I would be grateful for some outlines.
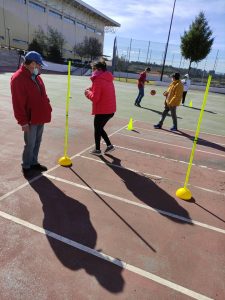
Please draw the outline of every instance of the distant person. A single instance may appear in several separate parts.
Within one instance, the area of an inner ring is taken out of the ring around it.
[[[113,117],[116,110],[116,99],[115,90],[113,82],[114,79],[111,73],[107,71],[106,67],[106,63],[103,61],[99,61],[92,64],[92,77],[91,75],[92,86],[85,90],[85,95],[88,99],[92,101],[92,114],[95,115],[94,120],[95,149],[91,150],[90,154],[96,155],[98,156],[102,154],[100,147],[101,137],[103,138],[105,142],[107,147],[103,153],[107,153],[115,150],[115,148],[112,144],[107,134],[104,129],[104,127],[109,120]]]
[[[51,112],[52,110],[49,99],[46,93],[45,86],[40,76],[41,68],[44,64],[41,55],[34,51],[30,51],[25,56],[25,61],[17,71],[13,75],[11,78],[11,90],[14,115],[24,134],[24,140],[25,144],[22,156],[22,171],[25,176],[29,176],[30,171],[34,169],[41,172],[47,170],[47,168],[39,163],[38,157],[44,126],[44,124],[51,121]]]
[[[144,88],[146,80],[148,82],[146,79],[148,73],[150,73],[151,69],[152,68],[148,67],[144,70],[146,71],[141,72],[138,79],[138,88],[139,92],[134,104],[136,106],[141,107],[140,102],[141,104],[141,101],[144,96]]]
[[[184,77],[185,78],[181,80],[181,81],[183,85],[183,90],[184,88],[183,92],[182,103],[184,105],[187,92],[190,86],[191,82],[191,81],[188,74],[185,74]]]
[[[167,91],[162,94],[166,97],[165,102],[165,108],[162,114],[161,120],[160,120],[158,124],[153,127],[156,129],[161,129],[164,121],[164,120],[170,110],[173,121],[173,127],[169,130],[173,131],[177,131],[177,124],[176,107],[179,106],[182,98],[183,90],[183,85],[180,80],[180,73],[174,73],[172,76],[172,82],[168,87]]]

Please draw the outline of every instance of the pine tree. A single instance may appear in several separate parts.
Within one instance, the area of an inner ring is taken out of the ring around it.
[[[190,70],[192,62],[198,62],[205,58],[210,52],[214,39],[212,36],[213,33],[208,24],[208,22],[205,17],[204,12],[203,14],[202,10],[192,23],[189,28],[189,31],[185,31],[183,36],[181,36],[181,52],[183,57],[190,60],[189,69]]]

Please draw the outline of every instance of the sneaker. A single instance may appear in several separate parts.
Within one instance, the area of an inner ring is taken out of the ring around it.
[[[141,107],[141,105],[140,104],[136,104],[137,107]]]
[[[171,129],[170,127],[170,131],[177,131],[177,127],[173,126]]]
[[[163,127],[159,124],[157,124],[153,126],[155,127],[153,128],[157,129],[161,129]]]
[[[98,150],[94,149],[88,152],[93,155],[100,156],[102,155],[101,150]]]
[[[47,171],[49,169],[45,166],[40,164],[34,164],[36,165],[32,165],[31,168],[32,169],[37,170],[41,172]]]
[[[115,147],[113,145],[109,145],[109,147],[108,145],[104,152],[105,154],[111,152],[115,150]]]

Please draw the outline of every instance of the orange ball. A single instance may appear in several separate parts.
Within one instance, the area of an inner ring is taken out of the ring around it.
[[[156,94],[156,90],[152,90],[151,89],[150,94],[154,96]]]

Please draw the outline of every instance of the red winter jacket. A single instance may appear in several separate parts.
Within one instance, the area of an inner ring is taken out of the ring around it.
[[[144,71],[140,73],[138,81],[138,88],[144,87],[146,79],[147,76],[146,71]]]
[[[21,68],[15,72],[11,78],[11,89],[13,108],[15,117],[18,122],[21,126],[28,124],[34,125],[47,123],[51,121],[51,112],[52,110],[49,99],[46,93],[44,84],[39,74],[36,78],[36,83],[32,78],[32,74],[25,66],[21,66]]]
[[[115,112],[116,110],[116,99],[115,90],[113,82],[113,77],[111,73],[107,71],[95,71],[91,77],[92,83],[92,87],[86,91],[85,96],[92,101],[92,113],[93,115],[100,114],[111,114]]]

